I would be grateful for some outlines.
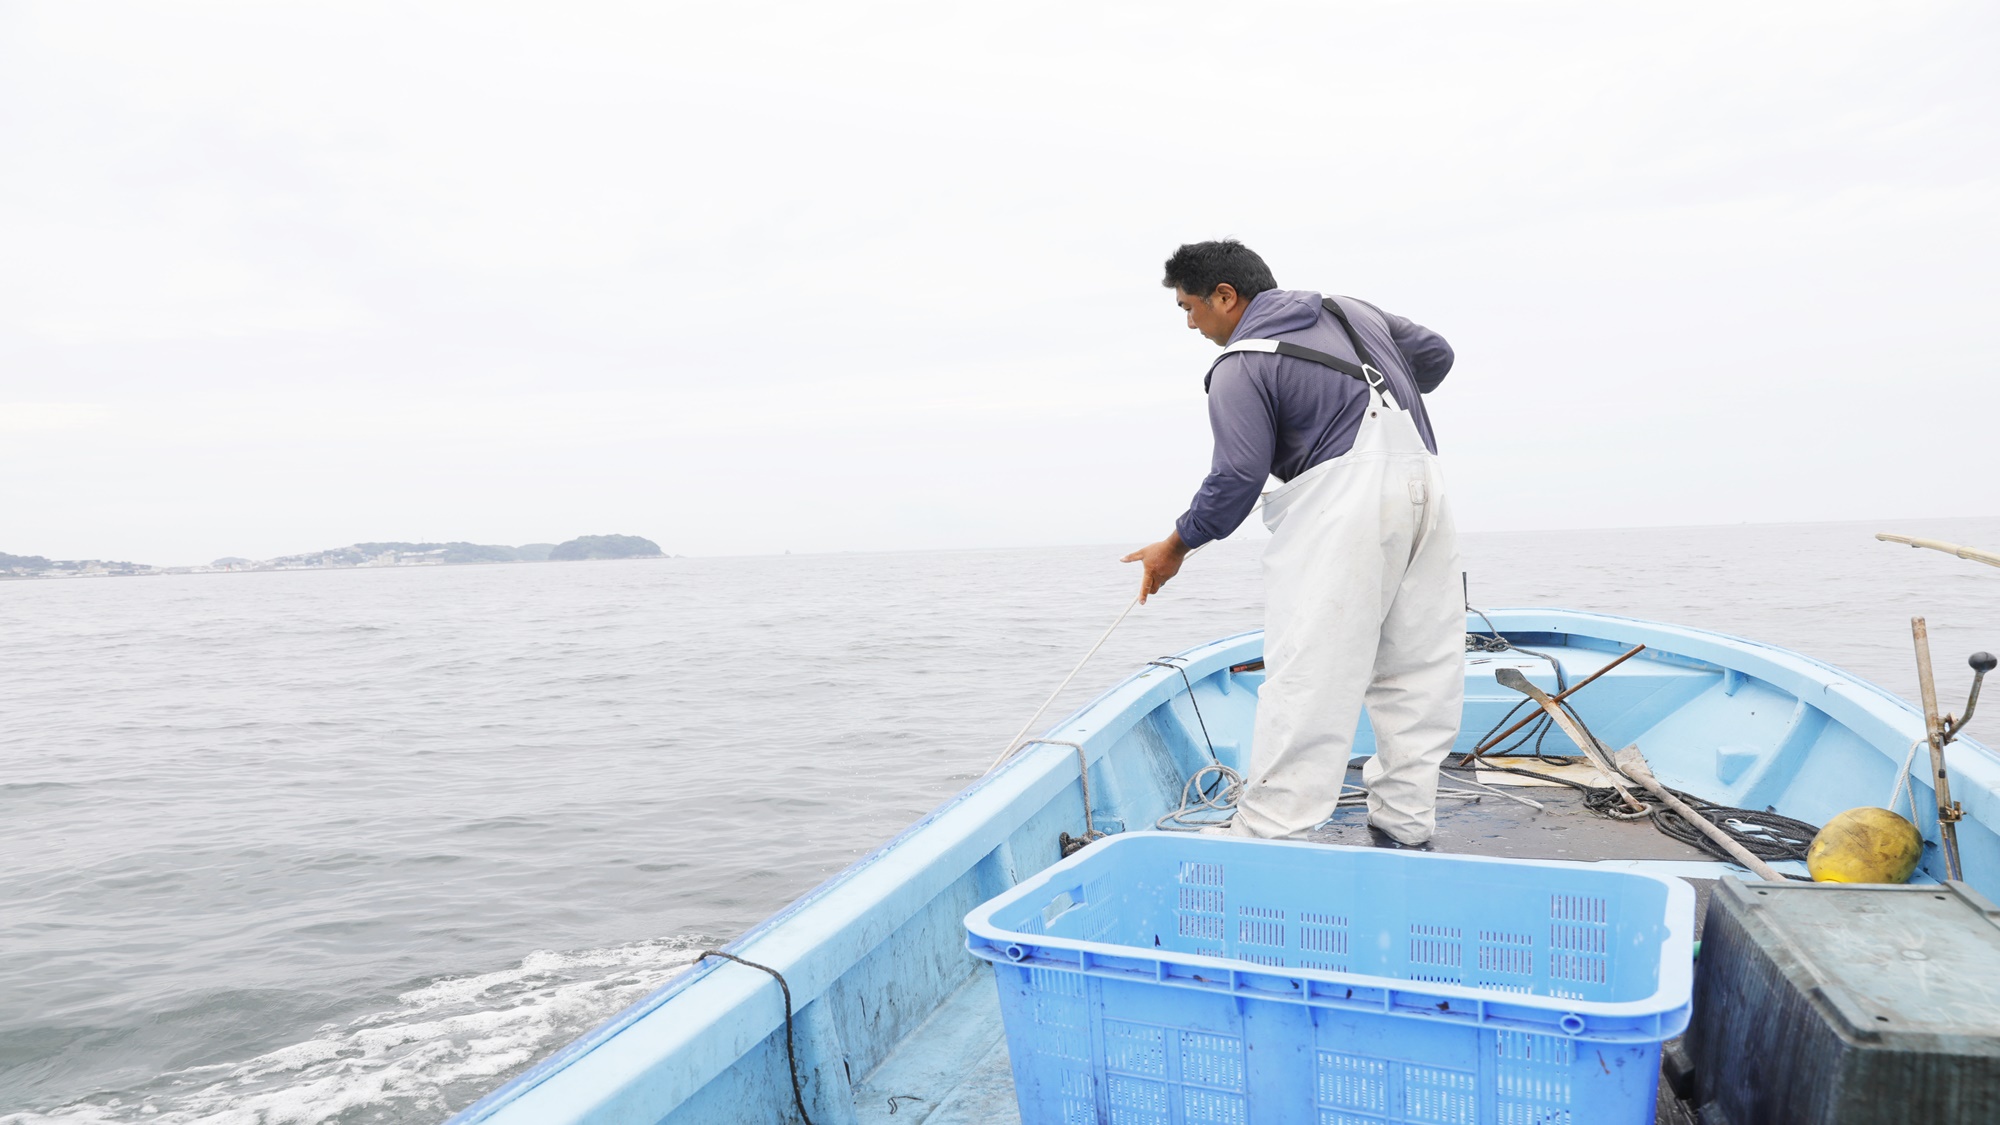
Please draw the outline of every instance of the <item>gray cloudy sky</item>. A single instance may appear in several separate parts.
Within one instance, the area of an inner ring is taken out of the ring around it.
[[[1989,3],[1305,3],[375,4],[0,3],[0,551],[176,564],[396,537],[516,543],[611,531],[649,535],[677,554],[1144,541],[1164,533],[1199,481],[1209,452],[1200,378],[1212,354],[1158,286],[1159,264],[1179,241],[1234,234],[1264,253],[1284,286],[1355,294],[1439,329],[1458,348],[1458,367],[1430,404],[1468,530],[2000,514],[1991,454],[2000,417],[1993,316],[2000,245],[2000,6]]]

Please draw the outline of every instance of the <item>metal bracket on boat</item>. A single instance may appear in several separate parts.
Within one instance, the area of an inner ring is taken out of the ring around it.
[[[1496,680],[1503,685],[1534,696],[1541,696],[1536,700],[1545,708],[1558,704],[1611,670],[1644,650],[1646,646],[1641,644],[1623,653],[1554,697],[1542,696],[1538,689],[1520,687],[1501,677],[1502,672],[1510,672],[1524,684],[1528,683],[1518,670],[1510,668],[1496,670]],[[1538,717],[1538,712],[1531,712],[1506,730],[1484,740],[1459,761],[1461,767],[1471,765],[1475,760]],[[1566,716],[1560,714],[1560,707],[1554,707],[1548,711],[1568,732],[1569,726]]]
[[[1975,710],[1984,676],[1999,663],[1991,653],[1977,652],[1968,659],[1974,678],[1963,714],[1958,717],[1939,714],[1925,617],[1912,617],[1912,629],[1917,661],[1920,696],[1925,720],[1926,740],[1929,746],[1939,831],[1948,879],[1957,880],[1963,877],[1955,825],[1964,817],[1961,803],[1951,800],[1944,750],[1966,726]]]
[[[1085,830],[1083,836],[1075,837],[1066,832],[1061,833],[1059,839],[1060,855],[1065,858],[1106,834],[1095,830],[1092,809],[1092,801],[1088,776],[1088,765],[1084,747],[1078,742],[1036,738],[1020,743],[1021,747],[1037,744],[1061,746],[1073,748],[1077,754],[1082,792]]]

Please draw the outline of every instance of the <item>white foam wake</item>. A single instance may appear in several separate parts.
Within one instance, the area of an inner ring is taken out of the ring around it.
[[[480,975],[443,979],[397,996],[397,1007],[340,1025],[323,1026],[314,1037],[235,1064],[194,1068],[166,1075],[127,1095],[95,1097],[59,1108],[0,1116],[0,1125],[88,1125],[145,1122],[154,1125],[317,1125],[431,1123],[467,1105],[511,1075],[658,987],[691,961],[700,944],[684,939],[662,939],[585,952],[532,952],[516,967]]]

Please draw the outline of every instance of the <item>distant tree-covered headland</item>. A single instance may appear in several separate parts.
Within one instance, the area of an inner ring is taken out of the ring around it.
[[[125,561],[95,560],[54,560],[38,555],[17,555],[0,551],[0,578],[54,578],[143,575],[157,572],[157,568]]]
[[[584,535],[560,544],[530,543],[518,547],[457,541],[439,542],[375,541],[259,561],[236,557],[219,558],[207,566],[162,568],[136,563],[95,560],[53,560],[37,555],[17,555],[0,552],[0,578],[44,578],[237,571],[304,570],[423,566],[664,557],[657,543],[637,535]]]
[[[659,557],[663,554],[658,545],[650,540],[637,536],[611,534],[582,536],[555,546],[547,556],[550,561],[571,561],[591,559],[611,559]]]

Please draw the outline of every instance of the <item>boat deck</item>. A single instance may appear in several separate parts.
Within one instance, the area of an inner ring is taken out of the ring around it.
[[[1444,853],[1535,860],[1714,862],[1711,855],[1655,829],[1649,820],[1621,821],[1595,815],[1584,807],[1581,791],[1566,786],[1545,784],[1497,771],[1477,771],[1479,783],[1545,806],[1541,811],[1493,792],[1475,800],[1457,800],[1441,796],[1433,850]],[[1365,806],[1342,806],[1326,823],[1306,836],[1312,842],[1370,847]],[[1585,783],[1604,784],[1589,765],[1551,767],[1527,757],[1508,761],[1520,768],[1567,777]],[[1442,788],[1468,790],[1467,771],[1447,770],[1443,776]],[[1349,769],[1347,783],[1360,787],[1360,758]]]
[[[953,994],[878,1069],[854,1087],[856,1117],[860,1123],[892,1125],[1019,1125],[1020,1120],[1001,1018],[997,988],[990,967],[983,965]]]
[[[853,1087],[857,1121],[870,1125],[1019,1125],[1019,1118],[992,970],[983,966],[879,1067]],[[1525,859],[1629,863],[1640,869],[1687,878],[1697,891],[1696,936],[1698,940],[1714,880],[1742,873],[1693,847],[1658,832],[1648,821],[1616,821],[1589,813],[1578,790],[1558,785],[1509,783],[1505,789],[1542,804],[1539,810],[1492,793],[1475,800],[1441,800],[1433,849],[1439,852]],[[1306,839],[1333,845],[1371,846],[1364,807],[1344,807]],[[1662,1081],[1658,1122],[1670,1125],[1693,1121]],[[1518,765],[1588,781],[1588,767],[1550,768],[1526,758]],[[1463,786],[1463,774],[1447,771],[1445,786]],[[1778,870],[1804,873],[1803,864],[1777,863]],[[1359,758],[1347,776],[1350,784],[1359,785]],[[1479,776],[1488,783],[1507,776],[1486,772]]]

